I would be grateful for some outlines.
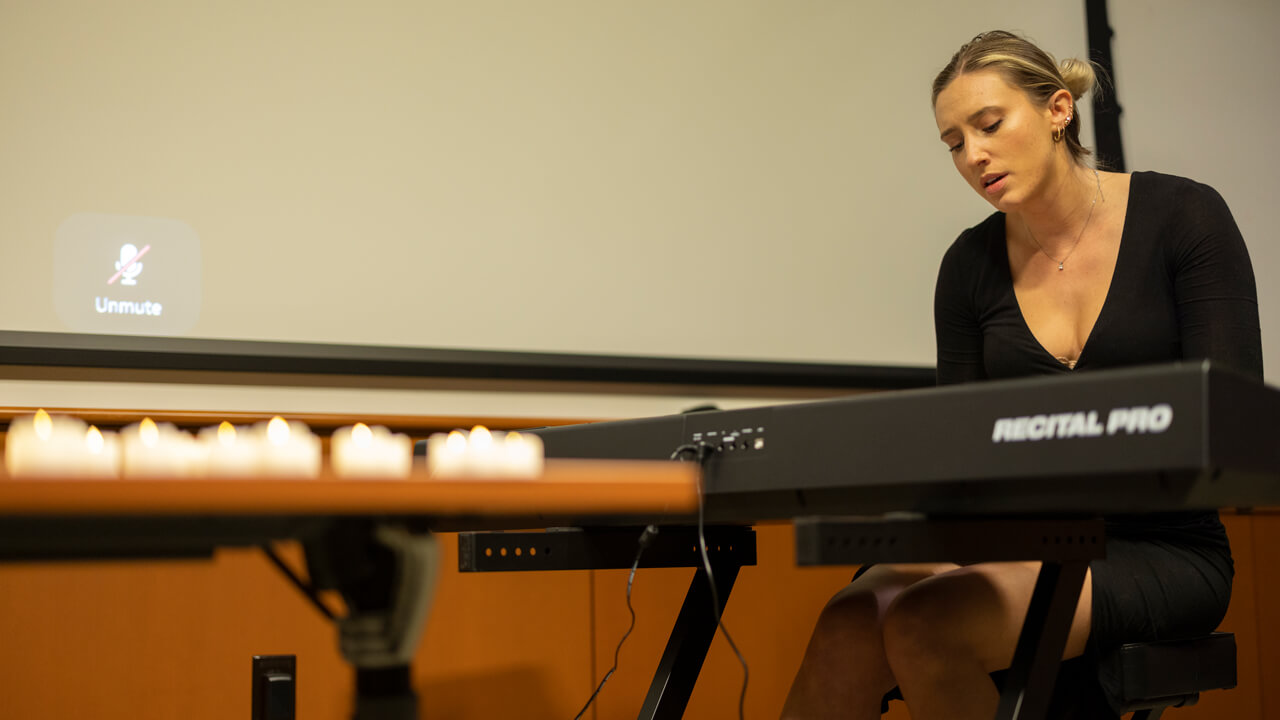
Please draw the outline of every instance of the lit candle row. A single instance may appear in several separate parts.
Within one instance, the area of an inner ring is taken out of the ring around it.
[[[286,477],[313,478],[319,475],[322,464],[321,441],[304,423],[277,418],[256,425],[236,427],[226,422],[193,435],[168,423],[158,424],[148,418],[122,429],[119,434],[104,432],[74,417],[52,416],[42,410],[32,416],[15,419],[10,425],[6,439],[5,464],[10,476],[139,477]],[[336,475],[351,477],[408,477],[412,462],[412,446],[408,436],[390,433],[386,428],[370,428],[362,423],[335,432],[331,461]]]
[[[321,440],[303,423],[277,417],[266,423],[237,427],[227,422],[202,429],[195,436],[168,423],[156,423],[149,418],[124,428],[118,433],[104,432],[74,417],[52,416],[42,410],[32,416],[15,419],[9,426],[6,442],[5,464],[10,476],[93,477],[284,477],[315,478],[321,473]],[[427,468],[432,477],[534,478],[543,474],[543,445],[537,436],[515,433],[493,434],[481,425],[471,430],[432,435],[427,442]],[[330,460],[335,476],[365,478],[406,478],[412,473],[412,441],[405,435],[359,423],[337,430],[331,439]]]
[[[469,433],[458,431],[430,436],[427,441],[427,464],[429,473],[434,477],[476,477],[500,479],[507,478],[536,478],[542,474],[544,463],[544,450],[541,440],[537,436],[512,432],[495,435],[482,426],[476,426]]]

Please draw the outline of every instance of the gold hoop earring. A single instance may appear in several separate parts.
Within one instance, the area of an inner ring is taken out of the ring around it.
[[[1053,131],[1052,135],[1054,142],[1060,142],[1064,139],[1067,126],[1069,126],[1073,118],[1072,114],[1069,112],[1063,126]]]

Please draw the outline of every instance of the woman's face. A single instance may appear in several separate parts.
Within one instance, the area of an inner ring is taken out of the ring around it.
[[[962,74],[953,80],[938,96],[935,105],[935,118],[943,141],[951,154],[956,168],[971,187],[996,208],[1006,212],[1017,209],[1029,200],[1036,198],[1043,188],[1057,157],[1051,132],[1062,122],[1049,107],[1036,107],[1023,91],[1010,85],[995,69]]]

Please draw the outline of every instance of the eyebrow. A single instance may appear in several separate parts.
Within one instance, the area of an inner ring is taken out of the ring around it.
[[[990,105],[984,107],[973,113],[966,118],[966,122],[971,123],[984,114],[990,111],[1000,109],[999,106],[994,106]],[[957,131],[957,130],[954,126],[947,128],[940,133],[940,139],[944,140],[949,135]]]

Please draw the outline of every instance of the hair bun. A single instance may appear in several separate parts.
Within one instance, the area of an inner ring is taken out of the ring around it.
[[[1097,75],[1092,64],[1075,58],[1063,59],[1059,64],[1059,71],[1067,88],[1072,94],[1073,98],[1078,99],[1087,93],[1093,91],[1097,84]]]

